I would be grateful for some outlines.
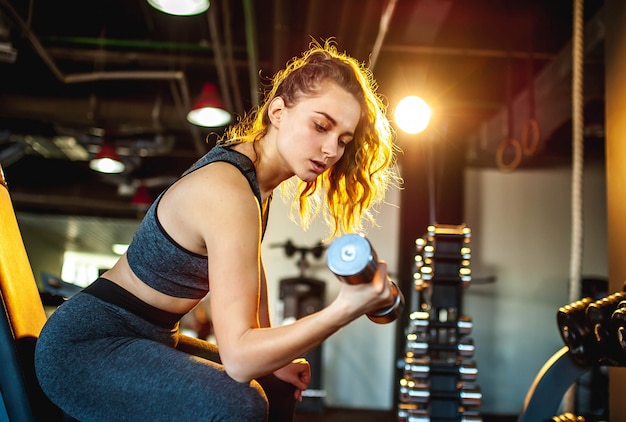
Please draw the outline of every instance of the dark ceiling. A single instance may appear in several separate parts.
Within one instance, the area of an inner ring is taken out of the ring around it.
[[[208,149],[224,128],[200,129],[186,122],[185,113],[205,82],[216,83],[227,106],[239,117],[258,103],[265,81],[290,58],[304,51],[311,39],[335,38],[339,48],[369,64],[391,109],[403,95],[416,94],[431,102],[438,118],[437,123],[446,127],[446,136],[466,151],[466,165],[497,167],[496,150],[508,137],[520,138],[528,121],[534,117],[538,148],[520,162],[520,168],[568,163],[571,154],[572,0],[301,0],[213,1],[209,10],[200,16],[174,17],[152,9],[145,0],[0,0],[0,158],[16,210],[28,212],[130,218],[137,213],[129,201],[134,188],[143,182],[156,193]],[[603,45],[602,0],[585,2],[585,142],[590,158],[603,156]],[[102,176],[89,169],[87,159],[97,151],[104,138],[113,140],[130,168],[124,175]]]

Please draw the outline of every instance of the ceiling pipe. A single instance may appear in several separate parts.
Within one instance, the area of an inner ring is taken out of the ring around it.
[[[421,46],[408,46],[389,44],[381,48],[386,52],[405,54],[424,55],[454,56],[469,57],[481,57],[495,59],[519,59],[524,60],[528,59],[548,61],[555,59],[559,55],[524,51],[516,51],[484,49],[455,48],[443,47]]]
[[[307,10],[306,15],[306,24],[305,22],[306,34],[312,37],[314,36],[314,30],[316,26],[316,17],[324,13],[320,13],[321,7],[322,2],[318,1],[309,1]],[[308,49],[311,40],[302,40],[306,43],[305,44],[302,49]]]
[[[118,47],[126,49],[130,49],[153,50],[157,52],[166,50],[171,51],[209,52],[213,49],[211,45],[194,43],[172,42],[152,40],[136,40],[124,39],[75,36],[54,36],[46,39],[63,44],[69,44],[87,46],[92,46],[100,48],[107,47]]]
[[[183,72],[177,71],[113,71],[72,74],[65,75],[50,56],[37,37],[16,11],[10,4],[8,0],[0,0],[0,2],[9,12],[13,18],[20,26],[24,35],[30,42],[34,49],[58,80],[66,84],[90,82],[101,80],[173,80],[177,81],[182,101],[182,106],[186,110],[180,110],[180,114],[184,118],[187,110],[191,107],[191,103],[186,78]],[[198,128],[189,125],[194,144],[199,155],[203,155],[206,151],[206,147],[202,141]]]
[[[47,209],[65,209],[70,210],[74,214],[80,211],[87,213],[91,210],[97,209],[105,213],[125,212],[132,211],[132,205],[125,199],[114,201],[110,199],[101,199],[84,196],[72,196],[46,193],[46,194],[24,192],[14,190],[11,194],[11,198],[14,203],[20,203],[21,209],[35,206]]]
[[[344,1],[338,8],[339,23],[337,33],[337,42],[340,43],[346,41],[354,37],[358,40],[359,36],[354,36],[354,28],[352,24],[357,18],[360,22],[365,22],[365,19],[358,18],[355,15],[350,2]],[[363,31],[366,25],[358,25],[360,35]],[[358,11],[366,14],[365,8]],[[350,54],[354,57],[354,51]]]
[[[170,80],[185,81],[185,74],[181,71],[94,71],[94,72],[63,75],[61,80],[65,83],[71,84],[74,83],[81,83],[108,80],[131,80],[135,79],[146,80]],[[182,99],[186,98],[186,102],[190,103],[189,96],[184,94]],[[182,86],[186,87],[186,81]]]
[[[77,126],[86,127],[93,126],[93,121],[88,114],[88,99],[69,96],[61,99],[49,96],[45,97],[13,94],[0,96],[0,107],[9,115],[6,117],[21,119],[21,116],[28,115],[27,121],[39,121],[51,122],[55,126],[70,129]],[[99,100],[98,108],[112,124],[107,126],[112,130],[119,121],[120,128],[114,132],[124,134],[130,132],[137,134],[134,128],[140,126],[150,130],[154,128],[150,109],[144,100],[132,99],[127,100],[119,99]],[[163,126],[170,128],[174,131],[188,131],[187,122],[182,122],[178,115],[178,108],[175,104],[163,103],[160,120]],[[126,125],[129,121],[132,125]],[[175,97],[174,102],[178,101]]]
[[[106,56],[106,63],[122,65],[140,63],[153,65],[157,67],[166,68],[176,65],[183,67],[195,66],[196,67],[208,67],[216,65],[215,59],[206,55],[201,56],[196,56],[184,55],[172,57],[156,52],[143,52],[135,50],[131,51],[104,51],[100,49],[88,49],[82,47],[78,48],[51,47],[46,50],[50,56],[57,60],[61,60],[82,61],[91,63],[98,60],[102,60]],[[241,68],[247,67],[247,60],[234,60],[234,66]],[[73,44],[75,45],[82,46],[82,44]],[[207,54],[211,50],[206,50]]]
[[[370,45],[369,34],[373,33],[374,23],[379,13],[379,7],[380,1],[376,0],[366,0],[360,8],[356,11],[354,10],[353,3],[348,1],[342,2],[338,12],[339,18],[338,30],[336,39],[342,50],[349,51],[351,56],[365,62],[371,51]],[[359,22],[359,25],[354,25],[353,22]],[[360,15],[356,15],[357,11]]]
[[[274,9],[273,18],[274,22],[273,33],[273,57],[272,74],[276,73],[283,65],[286,60],[286,40],[288,39],[289,29],[285,11],[287,7],[284,0],[273,0]]]
[[[12,164],[18,161],[26,155],[26,145],[20,142],[8,146],[0,150],[0,166],[8,167]]]
[[[250,0],[243,0],[245,19],[246,41],[249,63],[250,91],[252,104],[256,108],[259,104],[259,98],[260,90],[258,76],[259,63],[257,47],[255,17],[253,2]]]
[[[376,63],[383,43],[385,38],[388,31],[389,23],[391,20],[397,1],[395,0],[389,0],[381,16],[378,33],[371,54],[369,68],[373,72]]]
[[[225,60],[228,70],[229,79],[233,90],[233,96],[235,107],[235,112],[240,113],[244,113],[245,111],[243,106],[239,80],[237,77],[237,65],[234,56],[234,48],[232,34],[233,33],[231,25],[230,2],[228,1],[223,2],[222,13],[224,25],[224,43],[226,60]]]
[[[217,19],[216,18],[215,5],[206,12],[211,41],[214,47],[214,52],[221,95],[227,109],[231,112],[233,111],[233,103],[230,91],[228,85],[227,74],[221,40],[219,35]]]

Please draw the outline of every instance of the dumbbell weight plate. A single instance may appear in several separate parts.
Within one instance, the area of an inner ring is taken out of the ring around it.
[[[348,284],[360,284],[369,283],[375,274],[377,267],[377,256],[371,244],[364,236],[357,234],[347,234],[338,238],[332,242],[327,251],[327,266],[340,280]]]
[[[377,255],[371,244],[362,234],[346,234],[334,240],[327,250],[327,266],[342,282],[353,285],[370,283],[376,272],[378,265]],[[393,322],[399,317],[403,310],[405,302],[401,291],[394,282],[387,278],[394,298],[394,303],[389,307],[367,314],[368,318],[375,323],[382,324]]]

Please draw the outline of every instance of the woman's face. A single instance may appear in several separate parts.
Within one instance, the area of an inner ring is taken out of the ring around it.
[[[296,104],[288,108],[280,97],[273,99],[278,103],[270,105],[270,116],[273,126],[277,128],[277,147],[279,153],[291,172],[305,182],[312,181],[335,164],[342,156],[348,143],[352,141],[361,113],[361,106],[354,96],[333,82],[323,82],[318,93],[301,97]]]

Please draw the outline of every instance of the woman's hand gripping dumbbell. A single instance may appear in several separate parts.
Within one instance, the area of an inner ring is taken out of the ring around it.
[[[357,234],[346,234],[333,241],[327,251],[327,266],[342,282],[352,285],[370,283],[378,268],[378,260],[377,255],[371,244],[364,236]],[[387,278],[394,299],[392,305],[367,314],[368,318],[375,323],[384,324],[392,322],[400,316],[403,310],[405,301],[402,293],[397,286],[391,279]]]

